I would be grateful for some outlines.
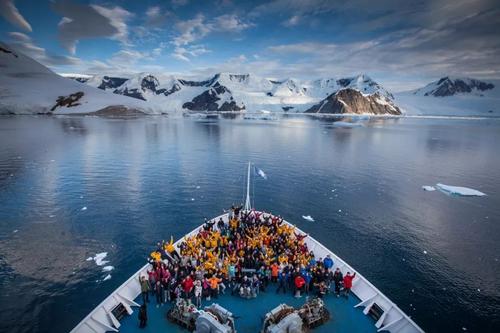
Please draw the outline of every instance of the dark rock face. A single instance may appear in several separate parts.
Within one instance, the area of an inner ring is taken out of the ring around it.
[[[339,86],[346,87],[352,82],[352,79],[350,78],[342,78],[344,79],[340,79],[336,81]]]
[[[365,113],[381,115],[383,114],[394,115],[401,115],[401,111],[398,107],[393,105],[391,101],[376,93],[372,95],[365,96],[356,90],[348,88],[349,89],[342,89],[335,93],[330,95],[322,101],[304,112],[309,113],[346,114],[344,113],[355,114],[361,114]],[[379,100],[385,101],[382,104]]]
[[[452,96],[458,93],[471,93],[474,89],[482,91],[490,90],[494,88],[493,84],[473,79],[469,80],[467,82],[461,79],[455,79],[453,80],[448,77],[445,77],[440,79],[437,83],[437,88],[424,94],[426,96],[430,95],[438,97]]]
[[[11,54],[16,58],[18,58],[18,55],[12,51],[4,47],[0,46],[0,52],[5,52],[3,53]]]
[[[170,89],[165,89],[165,88],[157,90],[156,93],[158,94],[162,94],[165,96],[167,96],[171,94],[176,92],[177,91],[181,90],[181,88],[179,84],[175,83]]]
[[[80,91],[69,95],[70,96],[59,96],[57,100],[56,99],[56,103],[51,109],[51,111],[53,111],[58,107],[64,107],[62,106],[70,107],[74,107],[79,105],[81,104],[77,102],[84,96],[84,93]]]
[[[205,91],[201,94],[193,98],[193,100],[189,102],[183,103],[183,108],[192,111],[240,111],[245,109],[245,106],[239,107],[232,97],[230,98],[230,102],[226,101],[219,107],[217,102],[222,98],[218,97],[226,93],[231,94],[231,92],[226,87],[216,83],[214,86]]]
[[[127,80],[126,78],[114,77],[104,76],[102,81],[98,88],[103,90],[110,89],[115,89],[122,85]]]
[[[85,83],[90,79],[88,78],[80,77],[77,77],[73,79],[76,80],[76,81],[81,83]]]
[[[146,101],[141,92],[137,89],[130,89],[126,88],[123,90],[115,90],[114,93],[120,94],[126,96],[135,98],[140,99]]]
[[[152,75],[148,75],[143,78],[141,82],[141,87],[142,91],[151,90],[149,91],[156,92],[156,88],[159,86],[159,82],[157,78],[156,77]]]

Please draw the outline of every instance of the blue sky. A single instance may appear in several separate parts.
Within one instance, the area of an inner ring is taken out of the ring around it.
[[[319,0],[301,1],[295,0],[249,1],[223,0],[111,1],[56,0],[50,1],[0,0],[0,39],[58,72],[119,74],[145,71],[204,77],[220,71],[251,73],[267,77],[282,78],[290,77],[303,78],[336,77],[366,73],[389,88],[397,91],[419,86],[444,75],[467,76],[481,78],[500,78],[500,2],[487,0],[468,1],[460,0],[447,1],[353,0],[347,1]]]

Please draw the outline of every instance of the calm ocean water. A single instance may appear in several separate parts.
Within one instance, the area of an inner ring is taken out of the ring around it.
[[[307,118],[287,118],[272,122],[237,119],[201,120],[154,117],[124,120],[87,117],[2,117],[0,121],[0,332],[67,332],[91,310],[141,266],[157,241],[172,236],[177,239],[210,217],[243,199],[246,161],[251,160],[268,174],[268,180],[254,179],[254,207],[281,215],[312,235],[353,266],[410,315],[428,332],[491,332],[500,330],[500,120],[392,119],[367,121],[362,128],[334,128],[332,121]],[[486,193],[486,197],[452,197],[439,192],[424,192],[420,186],[439,183],[473,187]],[[100,252],[107,252],[112,278],[104,283],[101,268],[85,259]],[[316,222],[304,221],[301,215],[311,215]]]

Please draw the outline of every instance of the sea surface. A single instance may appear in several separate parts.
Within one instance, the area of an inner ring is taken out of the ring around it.
[[[500,332],[500,119],[365,119],[359,127],[339,127],[329,118],[288,117],[274,121],[234,119],[171,119],[164,117],[113,119],[90,117],[47,117],[14,116],[0,118],[0,332],[68,332],[103,299],[145,263],[146,258],[159,240],[180,237],[203,222],[203,218],[216,216],[233,204],[242,202],[245,190],[246,163],[250,160],[266,173],[269,179],[254,177],[252,195],[254,207],[281,215],[315,237],[366,277],[428,332]],[[462,197],[423,191],[422,186],[438,183],[470,187],[488,194],[483,197]],[[101,267],[86,258],[107,251],[108,264],[115,267],[107,281]],[[314,222],[303,220],[302,215],[312,215]]]

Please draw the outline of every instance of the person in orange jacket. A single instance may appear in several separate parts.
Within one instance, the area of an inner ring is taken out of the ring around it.
[[[211,275],[213,276],[209,279],[208,280],[210,288],[210,295],[214,297],[214,298],[218,298],[218,286],[221,281],[222,283],[222,279],[219,278],[215,275]]]

